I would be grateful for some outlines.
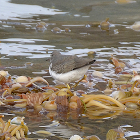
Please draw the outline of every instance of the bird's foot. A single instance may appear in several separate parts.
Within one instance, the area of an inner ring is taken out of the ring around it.
[[[67,88],[70,89],[71,89],[69,85],[70,84],[67,84]]]
[[[76,82],[74,86],[72,86],[72,88],[75,87],[77,87],[79,83],[83,80],[86,80],[87,76],[88,75],[84,75],[82,79],[77,82]]]

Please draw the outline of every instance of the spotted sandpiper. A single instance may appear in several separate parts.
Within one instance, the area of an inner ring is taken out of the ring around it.
[[[88,58],[77,57],[76,55],[62,55],[59,51],[55,50],[54,52],[53,50],[50,60],[49,72],[52,77],[56,80],[57,80],[66,84],[68,84],[70,83],[78,80],[84,76],[88,70],[91,64],[95,62],[95,60]]]

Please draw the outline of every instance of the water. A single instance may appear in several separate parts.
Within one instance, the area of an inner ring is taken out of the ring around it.
[[[124,70],[131,72],[135,70],[139,72],[140,60],[140,43],[139,39],[140,33],[140,26],[139,21],[136,26],[131,26],[136,22],[140,20],[139,14],[140,10],[140,2],[138,0],[126,3],[121,3],[108,0],[93,0],[75,0],[67,1],[61,0],[57,1],[41,0],[42,1],[32,0],[28,1],[22,0],[1,0],[0,17],[0,54],[1,52],[0,61],[0,68],[8,71],[12,75],[24,75],[32,77],[41,76],[48,80],[51,86],[56,84],[49,75],[48,71],[49,61],[45,61],[50,57],[51,52],[56,49],[61,51],[64,54],[75,54],[83,57],[87,57],[90,50],[96,52],[95,58],[97,62],[89,69],[88,74],[89,75],[95,70],[101,71],[104,75],[104,79],[97,78],[91,79],[93,88],[89,87],[85,84],[80,84],[75,90],[83,89],[86,93],[102,93],[106,86],[106,80],[111,78],[117,80],[119,76],[114,73],[114,66],[108,62],[112,54],[116,57],[128,63],[131,67]],[[96,135],[105,140],[105,136],[108,130],[121,126],[130,132],[125,134],[127,139],[139,138],[139,128],[138,130],[139,119],[138,115],[134,116],[126,113],[121,114],[121,112],[116,115],[102,117],[98,116],[93,119],[81,116],[77,119],[69,115],[68,124],[64,121],[57,126],[48,129],[44,126],[53,123],[47,117],[46,115],[39,115],[27,113],[22,110],[16,110],[8,111],[3,110],[2,112],[12,113],[12,115],[6,114],[5,120],[14,116],[14,114],[24,116],[26,117],[25,121],[29,127],[31,133],[32,132],[42,129],[42,130],[46,129],[56,135],[67,139],[72,135],[77,134],[81,136]],[[99,26],[101,22],[105,20],[109,16],[110,27],[110,31],[102,31]],[[37,30],[36,26],[38,22],[46,22],[46,29]],[[51,30],[55,27],[59,27],[61,30],[59,34]],[[36,134],[32,134],[28,137],[36,137]],[[47,139],[59,139],[52,136]],[[46,136],[39,136],[36,138],[43,138]],[[64,30],[69,27],[69,32]],[[45,127],[40,128],[41,124]],[[35,119],[32,119],[33,115]],[[59,119],[60,115],[56,120]]]

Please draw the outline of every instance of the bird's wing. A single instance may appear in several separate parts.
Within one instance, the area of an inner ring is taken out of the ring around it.
[[[72,57],[74,56],[67,56],[63,55],[63,56],[57,58],[57,59],[51,61],[53,61],[53,65],[52,68],[55,72],[60,73],[65,73],[70,71],[74,69],[72,68],[75,67],[75,63],[73,58]],[[60,64],[58,63],[61,62]]]
[[[77,57],[76,55],[71,56],[73,55],[66,56],[64,55],[60,55],[62,56],[60,57],[55,58],[55,60],[52,59],[53,64],[52,69],[54,71],[58,73],[64,73],[80,68],[84,66],[89,65],[95,62],[96,61],[88,58]],[[62,63],[59,63],[60,62]]]
[[[75,60],[75,68],[73,69],[77,69],[91,64],[95,62],[95,60],[89,58],[75,57],[74,62]],[[81,64],[81,62],[82,62],[82,63]]]

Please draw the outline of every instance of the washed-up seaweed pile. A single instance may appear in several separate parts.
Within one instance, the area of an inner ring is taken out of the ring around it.
[[[24,117],[19,120],[21,121],[17,122],[20,124],[16,124],[12,123],[10,119],[9,118],[8,122],[4,122],[2,118],[3,117],[5,116],[3,115],[1,115],[0,118],[0,134],[1,140],[5,140],[3,139],[9,140],[24,139],[25,139],[25,136],[26,138],[28,132],[28,128],[24,122]]]
[[[4,115],[1,115],[0,118],[0,136],[1,140],[19,140],[34,139],[34,138],[28,138],[28,135],[29,131],[27,126],[24,122],[24,117],[14,117],[11,121],[9,118],[8,122],[3,121],[3,119]],[[106,136],[106,140],[126,140],[125,136],[124,138],[125,132],[121,127],[116,128],[118,129],[111,129],[107,132]],[[83,137],[83,138],[78,135],[74,135],[68,140],[100,140],[100,138],[99,137],[95,135],[87,136]],[[56,136],[53,134],[45,130],[38,130],[40,131],[35,131],[34,134],[39,135],[43,135],[45,137],[51,136],[56,138],[57,139],[66,140],[66,139]]]
[[[140,111],[139,103],[140,99],[139,93],[140,95],[140,89],[139,85],[140,81],[140,76],[135,72],[132,74],[124,72],[122,71],[127,64],[118,60],[118,59],[111,55],[110,61],[115,67],[115,73],[120,74],[120,77],[128,77],[129,80],[125,81],[118,81],[114,82],[108,78],[108,84],[106,89],[103,94],[82,94],[78,97],[75,92],[63,86],[50,86],[48,82],[42,77],[37,77],[33,78],[24,76],[18,76],[17,78],[13,78],[7,71],[0,71],[0,83],[1,87],[0,92],[0,107],[25,108],[32,108],[39,113],[45,111],[49,112],[53,111],[58,113],[57,114],[53,113],[50,118],[51,120],[56,115],[63,112],[64,113],[69,114],[69,112],[74,111],[75,113],[79,113],[84,112],[85,116],[91,119],[101,119],[107,117],[115,116],[121,113],[129,113],[136,116]],[[19,125],[12,124],[10,120],[7,123],[3,121],[1,115],[0,119],[1,119],[0,123],[1,131],[1,139],[16,139],[25,138],[28,131],[28,127],[24,123],[23,118]],[[112,136],[117,139],[125,139],[123,130],[119,129],[113,129],[108,132],[106,140],[113,140]],[[88,140],[93,139],[90,135],[89,137],[82,138]],[[45,131],[38,133],[46,133]],[[72,140],[74,136],[70,139]],[[95,137],[97,136],[92,136]],[[98,139],[100,138],[95,138]]]

